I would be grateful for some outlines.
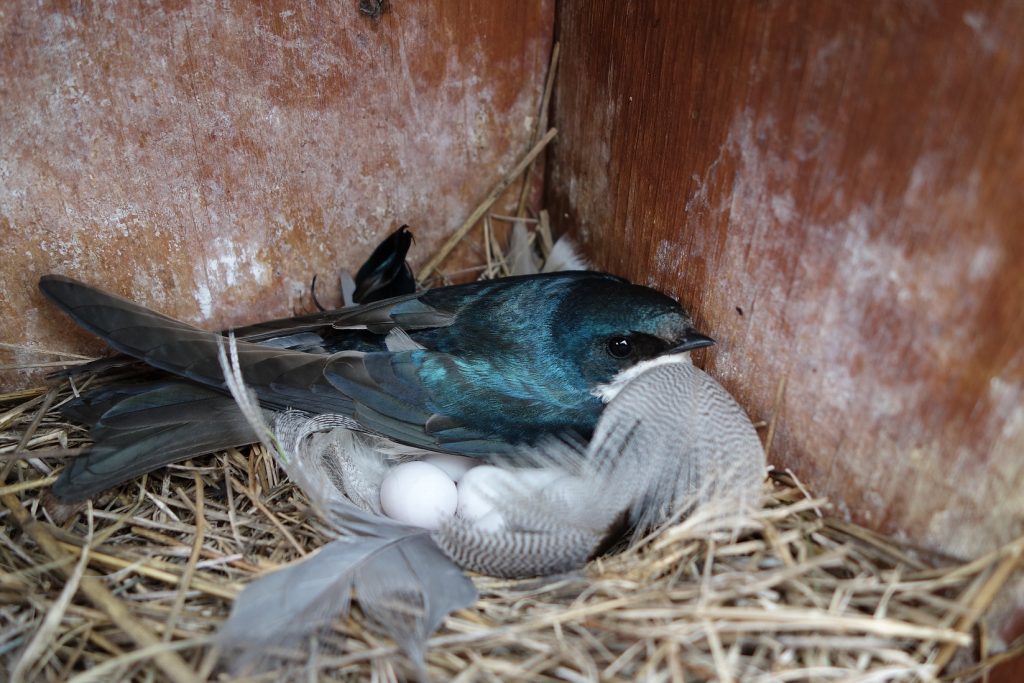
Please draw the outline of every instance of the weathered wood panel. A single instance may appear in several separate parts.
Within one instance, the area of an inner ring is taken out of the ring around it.
[[[563,56],[553,119],[561,131],[548,166],[551,206],[601,267],[668,290],[692,307],[700,324],[721,343],[705,356],[708,369],[736,394],[756,419],[778,421],[771,458],[835,501],[841,513],[907,540],[964,557],[977,554],[1024,533],[1024,62],[1024,4],[1011,1],[958,0],[938,3],[775,2],[561,2],[558,19]]]
[[[487,0],[392,2],[378,21],[360,13],[358,0],[331,2],[18,2],[0,4],[0,231],[5,256],[0,262],[0,342],[36,348],[97,351],[102,347],[81,334],[69,343],[69,324],[35,293],[37,276],[50,271],[74,275],[155,306],[164,312],[213,328],[309,309],[309,281],[319,272],[323,301],[336,303],[336,270],[357,267],[378,239],[403,222],[413,225],[419,262],[462,221],[529,144],[549,58],[554,17],[554,1],[495,3]],[[0,363],[48,361],[32,352],[0,353]],[[23,385],[27,377],[7,375],[0,384]]]

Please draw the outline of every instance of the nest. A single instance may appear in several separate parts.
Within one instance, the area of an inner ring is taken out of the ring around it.
[[[452,613],[427,644],[426,668],[433,680],[475,681],[792,680],[977,680],[998,663],[1024,652],[1022,642],[999,655],[990,655],[981,617],[1020,559],[1024,543],[1019,541],[969,563],[938,560],[829,515],[828,502],[815,498],[789,473],[774,473],[765,484],[768,505],[741,523],[722,528],[698,516],[668,523],[626,551],[602,558],[569,575],[514,581],[473,576],[481,597],[474,607]],[[305,557],[329,539],[301,491],[285,479],[261,445],[229,451],[173,465],[102,495],[82,509],[58,509],[45,494],[61,464],[88,446],[86,430],[63,420],[56,408],[96,377],[0,395],[0,512],[6,520],[0,533],[0,664],[14,681],[159,680],[223,680],[214,638],[242,587],[259,575]],[[357,609],[309,648],[283,655],[281,669],[264,673],[257,680],[400,680],[411,675],[405,658],[391,641],[367,628]],[[419,275],[443,282],[433,270],[481,222],[483,276],[504,275],[515,257],[497,236],[510,221],[489,211],[554,135],[536,136],[535,146]],[[536,227],[531,238],[549,250],[551,241],[545,213],[522,222]],[[39,365],[65,366],[76,361],[70,354],[55,354]],[[522,189],[515,216],[522,217],[526,194]]]
[[[1024,551],[1020,541],[970,563],[936,565],[920,553],[828,515],[827,502],[813,498],[790,473],[777,473],[766,482],[767,506],[738,525],[721,528],[697,516],[667,524],[625,552],[602,558],[571,575],[516,581],[474,576],[481,598],[473,608],[453,613],[428,643],[426,667],[433,680],[623,680],[902,680],[943,678],[974,681],[999,662],[1024,651],[1022,644],[999,656],[989,656],[979,620]],[[0,496],[5,523],[0,542],[0,659],[14,680],[216,680],[223,677],[213,637],[242,587],[259,575],[307,556],[329,539],[300,490],[287,481],[261,445],[194,459],[125,485],[76,510],[58,509],[46,497],[56,467],[88,446],[86,430],[63,420],[56,408],[97,377],[0,395],[0,455],[4,476]],[[306,679],[401,680],[411,672],[394,643],[367,628],[357,610],[310,649],[284,654],[284,670],[268,671],[260,680]],[[501,275],[509,264],[487,216],[484,233],[485,275]],[[534,233],[540,245],[551,244],[545,220],[537,219]]]
[[[766,483],[770,503],[738,529],[716,529],[696,517],[667,525],[624,553],[597,560],[577,574],[514,582],[474,576],[481,598],[473,608],[453,613],[429,642],[426,663],[433,680],[831,680],[858,674],[857,680],[932,679],[958,652],[959,671],[948,680],[974,680],[1007,655],[986,658],[976,621],[1021,551],[1019,543],[970,563],[933,568],[898,544],[828,516],[824,501],[813,499],[791,475],[780,473]],[[63,422],[52,407],[71,394],[67,386],[1,396],[5,426],[0,446],[13,470],[1,492],[6,520],[0,546],[0,656],[15,680],[217,680],[216,652],[211,639],[244,584],[264,572],[302,558],[328,540],[299,490],[282,478],[262,447],[234,450],[171,467],[105,495],[58,527],[42,502],[51,478],[37,470],[86,444],[83,430]],[[288,677],[399,680],[409,672],[395,645],[364,627],[357,612],[321,640],[316,657],[295,651],[287,671],[271,671],[261,680],[282,680]],[[970,655],[982,655],[982,662],[964,666]]]

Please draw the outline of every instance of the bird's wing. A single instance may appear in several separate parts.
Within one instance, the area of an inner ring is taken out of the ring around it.
[[[503,444],[482,433],[469,430],[436,414],[436,403],[415,375],[417,355],[431,352],[372,353],[344,352],[332,355],[304,353],[239,340],[237,350],[242,377],[266,408],[303,410],[314,414],[333,413],[355,418],[364,428],[403,443],[429,449],[480,455],[503,451]],[[113,348],[155,367],[224,392],[226,387],[218,355],[226,340],[219,333],[205,332],[127,300],[62,276],[44,276],[39,284],[43,292],[84,328],[106,340]],[[398,321],[421,320],[438,315],[430,307],[410,298],[384,306],[370,305],[378,319],[383,320],[386,312],[392,329]]]
[[[327,328],[334,329],[368,330],[380,334],[385,334],[397,325],[409,331],[448,326],[454,321],[454,312],[425,304],[418,299],[423,296],[422,292],[403,295],[371,303],[319,313],[264,322],[235,329],[236,337],[241,340],[256,342]]]
[[[223,391],[225,387],[217,351],[226,341],[220,334],[203,331],[139,305],[131,301],[62,276],[44,276],[40,282],[40,289],[80,325],[103,339],[114,349],[143,361],[151,366]],[[351,402],[337,392],[322,376],[328,356],[304,353],[240,342],[238,349],[247,380],[269,407],[292,407],[303,410],[346,413],[351,410]]]
[[[445,354],[420,350],[413,350],[395,353],[372,353],[342,352],[333,356],[324,371],[327,380],[342,393],[353,401],[353,418],[368,430],[418,448],[482,457],[511,452],[511,447],[500,438],[470,428],[438,412],[441,403],[421,378],[419,369],[427,358],[442,358]]]

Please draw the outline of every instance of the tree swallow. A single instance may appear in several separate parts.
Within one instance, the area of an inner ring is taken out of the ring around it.
[[[242,376],[265,410],[339,414],[350,419],[355,427],[416,448],[478,457],[514,459],[516,448],[551,435],[590,438],[605,405],[595,391],[625,369],[659,355],[705,347],[715,342],[695,329],[689,315],[676,301],[654,290],[599,272],[574,271],[507,278],[439,288],[327,312],[263,323],[235,331]],[[166,374],[147,381],[106,385],[65,406],[65,415],[92,425],[93,449],[69,464],[52,490],[64,501],[80,500],[121,482],[183,458],[254,442],[258,439],[228,394],[217,351],[226,343],[223,334],[203,331],[114,295],[58,274],[41,278],[40,290],[81,326],[105,340],[111,347]]]

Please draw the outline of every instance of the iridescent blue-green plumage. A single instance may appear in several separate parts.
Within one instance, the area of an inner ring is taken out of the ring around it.
[[[593,389],[635,363],[672,349],[701,347],[711,342],[695,331],[687,314],[675,301],[655,291],[606,274],[580,271],[499,279],[430,290],[355,307],[239,329],[238,351],[243,378],[266,409],[340,413],[353,419],[364,429],[414,447],[485,457],[508,456],[518,444],[535,443],[541,436],[574,434],[587,438],[603,408]],[[103,338],[115,349],[188,381],[156,383],[154,401],[128,395],[129,411],[112,399],[91,412],[100,414],[94,431],[116,445],[77,461],[54,489],[64,499],[80,498],[170,461],[150,453],[141,456],[129,446],[135,431],[166,442],[182,439],[172,450],[174,459],[254,440],[232,408],[216,353],[225,340],[219,333],[204,332],[68,278],[48,276],[41,279],[41,290],[82,326]],[[197,450],[189,450],[190,432],[202,438]],[[160,398],[175,402],[174,411],[161,411]],[[392,336],[396,329],[409,337],[396,347]],[[215,435],[219,429],[231,443],[217,446]],[[191,410],[188,398],[193,393],[201,410]],[[203,416],[218,414],[219,428]],[[156,425],[147,422],[147,415],[157,415]]]

